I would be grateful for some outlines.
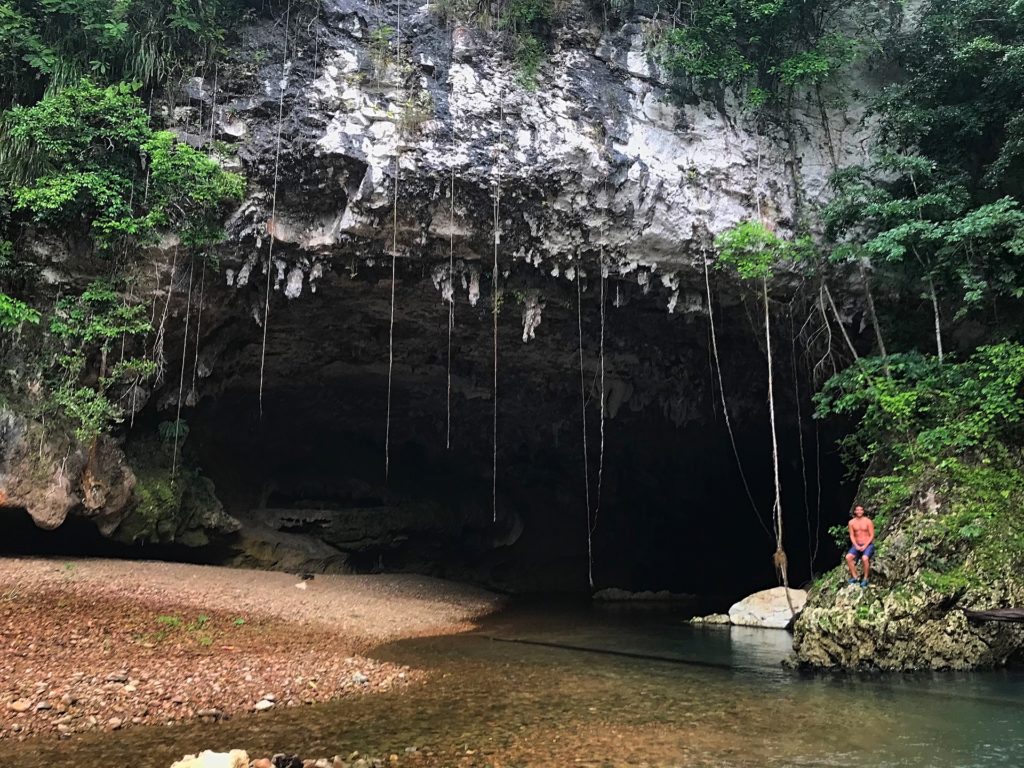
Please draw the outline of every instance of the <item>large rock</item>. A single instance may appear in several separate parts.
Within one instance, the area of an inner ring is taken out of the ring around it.
[[[207,750],[197,755],[187,755],[180,760],[172,764],[171,768],[248,768],[249,762],[248,754],[242,750],[232,750],[227,753],[219,753]]]
[[[903,671],[941,669],[961,670],[1002,665],[1024,649],[1024,626],[1017,624],[969,621],[962,611],[1024,606],[1024,521],[1020,514],[1020,489],[992,490],[992,476],[1002,470],[975,469],[966,477],[986,479],[980,490],[948,481],[945,489],[923,484],[907,505],[889,512],[878,525],[878,550],[872,565],[872,585],[866,589],[847,583],[845,568],[839,566],[813,586],[807,605],[794,626],[795,663],[805,667]]]
[[[785,629],[793,618],[793,613],[790,609],[790,601],[794,612],[800,613],[807,599],[807,591],[795,589],[789,589],[789,602],[786,597],[785,587],[776,587],[755,593],[734,604],[729,611],[729,619],[733,625]]]
[[[136,479],[119,446],[110,437],[102,436],[89,449],[61,434],[48,432],[39,425],[10,410],[1,410],[0,415],[0,507],[25,509],[39,527],[47,530],[58,528],[71,513],[94,519],[102,530],[112,529],[129,508]]]

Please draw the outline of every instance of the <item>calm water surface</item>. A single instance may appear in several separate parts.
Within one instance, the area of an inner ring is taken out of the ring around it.
[[[239,717],[223,724],[131,729],[117,734],[91,734],[71,740],[0,745],[3,768],[57,764],[164,768],[187,751],[244,747],[254,756],[288,750],[309,757],[342,753],[399,754],[401,766],[475,766],[1024,766],[1024,672],[1016,670],[989,673],[878,677],[803,675],[782,669],[780,662],[789,652],[790,636],[783,631],[689,626],[682,615],[664,610],[601,610],[562,606],[516,606],[487,620],[478,632],[461,636],[404,641],[380,648],[371,655],[429,670],[431,682],[400,693],[367,696],[338,703]],[[407,758],[405,748],[412,745],[432,754]]]

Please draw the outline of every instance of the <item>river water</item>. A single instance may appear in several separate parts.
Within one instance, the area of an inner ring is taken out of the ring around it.
[[[3,768],[55,765],[166,768],[185,752],[242,747],[254,756],[285,751],[312,758],[359,751],[376,755],[398,754],[400,766],[873,766],[1024,766],[1024,671],[898,676],[808,675],[783,669],[781,662],[789,652],[790,636],[783,631],[720,627],[691,627],[680,613],[662,609],[533,605],[514,606],[488,619],[473,634],[403,641],[377,649],[370,655],[429,670],[430,682],[402,692],[367,696],[324,705],[237,717],[227,722],[82,735],[71,740],[0,744]]]

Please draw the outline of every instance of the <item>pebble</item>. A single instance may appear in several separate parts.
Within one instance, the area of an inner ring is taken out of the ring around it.
[[[106,682],[117,683],[128,683],[128,676],[126,672],[117,672],[110,674],[105,678]]]
[[[123,724],[123,720],[116,717],[112,717],[107,721],[106,725],[109,730],[117,730],[121,728]]]
[[[41,701],[35,705],[35,711],[48,711],[53,709],[53,705],[46,701]]]
[[[28,711],[32,706],[31,700],[22,698],[14,701],[8,704],[8,708],[15,712],[20,713]]]
[[[266,758],[260,758],[251,762],[250,768],[274,768],[273,764],[270,759]]]
[[[352,674],[352,682],[360,685],[366,684],[369,680],[368,676],[361,672],[358,671]]]
[[[273,708],[276,704],[274,702],[268,699],[262,699],[256,703],[253,708],[256,712],[266,711]]]

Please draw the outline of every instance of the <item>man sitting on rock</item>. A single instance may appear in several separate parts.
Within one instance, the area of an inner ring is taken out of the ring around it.
[[[864,507],[858,504],[854,507],[853,516],[848,525],[849,534],[852,545],[846,556],[846,562],[850,573],[849,584],[855,584],[859,582],[862,587],[867,587],[869,583],[870,559],[874,553],[874,547],[873,543],[875,532],[872,520],[866,516]],[[856,559],[860,559],[863,566],[863,578],[859,580],[856,568]]]

